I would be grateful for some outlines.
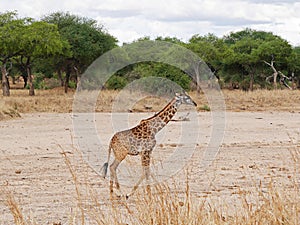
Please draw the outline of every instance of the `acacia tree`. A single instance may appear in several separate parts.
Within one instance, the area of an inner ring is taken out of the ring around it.
[[[270,61],[274,56],[279,69],[287,66],[287,59],[290,55],[292,50],[291,46],[283,39],[269,32],[259,31],[248,29],[234,33],[224,37],[224,41],[228,44],[229,48],[227,52],[227,56],[224,60],[224,70],[230,80],[233,78],[232,73],[237,75],[239,82],[243,82],[244,89],[248,89],[253,90],[255,79],[262,79],[265,83],[265,78],[270,75],[266,70],[264,61]]]
[[[253,55],[254,49],[258,48],[259,44],[260,44],[259,41],[251,39],[252,38],[244,38],[244,39],[237,41],[232,47],[232,53],[231,57],[227,58],[227,59],[226,63],[232,67],[230,68],[238,68],[241,77],[242,83],[242,88],[247,90],[248,89],[253,90],[254,86],[254,81],[256,73],[257,74],[260,67],[260,63],[258,59]]]
[[[254,57],[261,61],[267,65],[272,69],[272,75],[266,74],[265,76],[266,80],[271,79],[269,78],[273,77],[273,85],[275,89],[277,88],[278,76],[279,76],[281,80],[285,80],[287,77],[280,71],[283,70],[287,71],[288,69],[288,65],[289,57],[291,57],[292,52],[292,48],[290,44],[285,40],[279,37],[275,37],[273,40],[261,43],[259,47],[253,53]],[[284,82],[285,86],[290,87],[285,83]],[[276,69],[275,67],[274,63],[276,63]]]
[[[35,94],[34,89],[32,73],[32,65],[34,61],[38,58],[44,58],[53,55],[62,54],[66,54],[62,50],[68,47],[68,43],[63,41],[61,38],[56,25],[45,23],[47,22],[36,21],[38,22],[32,22],[26,26],[24,32],[22,36],[21,44],[22,48],[20,53],[18,59],[23,68],[26,69],[29,87],[29,95],[31,96]]]
[[[70,44],[70,52],[71,52],[69,56],[61,57],[59,62],[54,65],[56,71],[65,71],[65,93],[68,89],[69,80],[72,72],[76,74],[77,79],[78,79],[77,75],[83,73],[88,66],[97,58],[105,52],[115,47],[117,41],[114,37],[109,34],[104,30],[103,26],[99,25],[96,20],[69,14],[70,13],[65,13],[57,12],[44,17],[43,20],[49,23],[57,25],[59,32],[64,40]]]
[[[199,65],[204,62],[205,62],[215,76],[219,79],[219,76],[216,74],[221,70],[222,66],[222,61],[224,51],[225,53],[226,46],[223,41],[223,40],[214,35],[215,34],[208,34],[204,36],[196,35],[195,35],[190,39],[186,46],[188,48],[198,55],[203,61],[203,62],[200,61],[195,68],[195,72],[197,81],[198,84],[200,81],[199,74]],[[200,86],[198,85],[197,86],[197,90],[199,93],[200,89]],[[212,78],[214,77],[210,77],[210,79]]]
[[[0,15],[0,60],[1,64],[2,84],[2,91],[4,96],[9,96],[10,94],[8,78],[7,64],[10,62],[13,57],[20,53],[21,49],[21,45],[20,45],[22,37],[22,31],[24,27],[26,19],[17,19],[17,12],[7,12]]]

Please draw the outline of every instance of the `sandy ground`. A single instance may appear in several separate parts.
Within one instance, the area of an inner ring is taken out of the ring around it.
[[[167,182],[173,182],[184,183],[188,176],[193,197],[211,196],[213,198],[220,198],[224,204],[230,205],[235,203],[236,193],[242,189],[250,189],[261,183],[266,186],[271,181],[278,184],[283,188],[289,188],[289,179],[297,176],[296,180],[300,181],[299,174],[295,174],[295,164],[292,158],[291,151],[300,148],[300,112],[227,112],[225,123],[224,138],[218,153],[211,167],[203,168],[203,159],[210,146],[212,130],[212,120],[210,112],[200,112],[195,117],[198,121],[197,130],[186,130],[191,127],[182,124],[195,124],[195,121],[170,122],[158,137],[158,142],[153,154],[153,172],[159,179],[171,177]],[[67,223],[77,212],[77,199],[74,181],[62,153],[65,152],[82,185],[89,184],[95,191],[95,195],[104,205],[109,199],[108,182],[100,177],[82,161],[78,141],[88,137],[74,133],[73,118],[71,114],[24,114],[21,119],[5,121],[0,121],[0,191],[0,224],[14,224],[13,218],[6,202],[7,193],[11,193],[20,207],[26,219],[42,224]],[[108,113],[100,113],[95,116],[95,121],[85,121],[96,125],[96,129],[102,144],[100,147],[94,146],[94,152],[102,151],[99,158],[89,157],[97,172],[105,160],[102,155],[106,155],[107,147],[110,139],[115,131],[136,124],[140,119],[152,114],[128,114],[122,116],[129,118],[127,123],[116,122],[112,127],[111,121],[113,117]],[[127,181],[129,176],[137,176],[133,173],[139,170],[137,157],[129,157],[119,171],[121,184],[125,193],[136,180]],[[87,153],[84,149],[84,158]]]

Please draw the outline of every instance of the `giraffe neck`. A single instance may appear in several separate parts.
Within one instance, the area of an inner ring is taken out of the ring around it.
[[[173,98],[164,108],[153,116],[147,119],[141,121],[141,123],[147,123],[150,128],[152,134],[154,135],[158,132],[165,126],[167,125],[167,124],[173,117],[177,111],[179,106],[179,104],[177,103],[175,98]]]

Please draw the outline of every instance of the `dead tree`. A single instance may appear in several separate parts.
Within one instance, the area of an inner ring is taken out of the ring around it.
[[[292,90],[292,87],[288,85],[287,81],[291,81],[293,79],[290,77],[288,77],[285,75],[280,71],[278,71],[278,73],[280,76],[280,82],[285,86],[291,90]]]
[[[266,80],[268,82],[270,82],[270,80],[273,76],[273,85],[276,90],[277,88],[277,82],[278,72],[274,66],[274,60],[272,59],[270,63],[269,63],[265,61],[263,62],[268,65],[272,68],[273,72],[273,74],[267,77]]]
[[[291,81],[291,78],[285,75],[280,71],[279,71],[275,68],[274,63],[275,61],[272,59],[270,63],[269,63],[265,61],[263,62],[268,65],[272,68],[273,72],[273,74],[267,77],[266,76],[266,81],[270,83],[270,79],[273,78],[273,83],[274,89],[277,89],[277,81],[278,75],[280,78],[280,83],[281,83],[285,86],[290,89],[293,89],[288,85],[287,81]]]

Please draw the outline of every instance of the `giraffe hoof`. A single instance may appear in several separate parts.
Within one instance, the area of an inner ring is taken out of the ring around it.
[[[115,193],[110,195],[110,200],[117,200],[117,201],[122,199],[122,196],[118,195],[116,195]]]

